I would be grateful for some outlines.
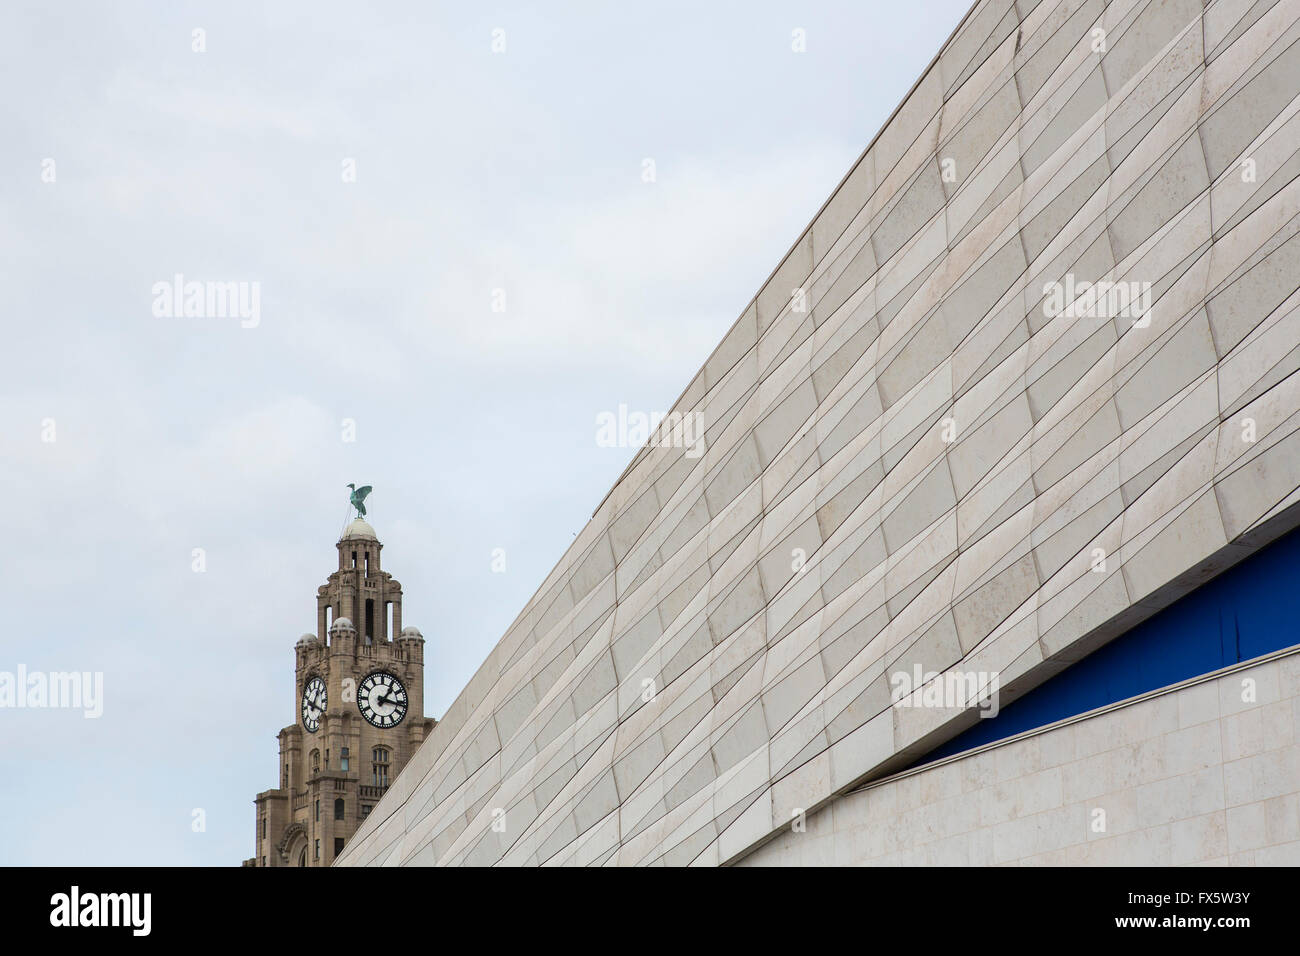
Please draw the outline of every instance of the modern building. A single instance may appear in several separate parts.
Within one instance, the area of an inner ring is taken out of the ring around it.
[[[1300,536],[1300,398],[1300,2],[1277,0],[979,0],[676,402],[673,420],[703,423],[704,444],[684,448],[667,423],[641,451],[343,852],[341,865],[446,865],[831,863],[1300,864]]]
[[[256,854],[245,866],[324,866],[332,863],[437,723],[423,716],[423,637],[415,627],[402,627],[402,587],[381,565],[382,545],[368,522],[357,517],[347,527],[337,544],[338,567],[317,591],[317,633],[304,635],[295,645],[295,689],[292,704],[298,720],[278,733],[280,785],[256,796]]]

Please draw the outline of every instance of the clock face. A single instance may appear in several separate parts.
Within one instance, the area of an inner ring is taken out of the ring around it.
[[[386,729],[398,725],[405,717],[409,702],[405,688],[399,679],[390,673],[379,671],[365,677],[357,688],[357,703],[363,717],[375,727]]]
[[[302,722],[305,729],[310,733],[314,733],[319,729],[321,717],[325,711],[327,704],[327,690],[325,682],[319,677],[313,677],[307,683],[304,688],[302,700]]]

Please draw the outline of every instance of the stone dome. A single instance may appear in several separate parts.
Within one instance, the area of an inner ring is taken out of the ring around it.
[[[361,538],[375,540],[377,541],[377,536],[372,526],[361,518],[355,518],[347,527],[342,536],[343,540],[354,538]]]
[[[345,617],[338,617],[330,627],[331,632],[339,630],[350,630],[355,632],[355,628],[351,621]]]
[[[296,646],[303,646],[319,642],[317,638],[314,634],[307,633],[302,635],[296,643]]]
[[[400,635],[400,639],[417,639],[422,641],[423,639],[421,632],[416,627],[408,625],[402,628]]]

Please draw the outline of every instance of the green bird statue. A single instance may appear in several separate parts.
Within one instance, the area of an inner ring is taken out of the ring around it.
[[[363,517],[367,514],[364,502],[365,499],[372,490],[372,486],[367,485],[357,488],[354,483],[350,483],[346,486],[351,489],[350,502],[357,512],[359,517]]]

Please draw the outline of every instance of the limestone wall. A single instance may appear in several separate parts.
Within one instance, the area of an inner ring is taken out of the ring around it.
[[[1300,654],[1294,652],[1121,706],[882,782],[839,799],[744,858],[742,865],[1194,865],[1300,866]]]
[[[981,0],[680,397],[676,411],[701,413],[707,434],[702,458],[671,447],[644,448],[345,851],[344,864],[717,864],[737,858],[785,827],[793,808],[812,809],[956,733],[974,719],[969,708],[891,708],[889,674],[901,669],[999,671],[1009,700],[1294,525],[1300,480],[1300,316],[1294,293],[1300,273],[1300,2],[1259,0]],[[1088,282],[1133,283],[1134,297],[1087,303]],[[1078,314],[1056,314],[1065,289],[1079,295]]]

